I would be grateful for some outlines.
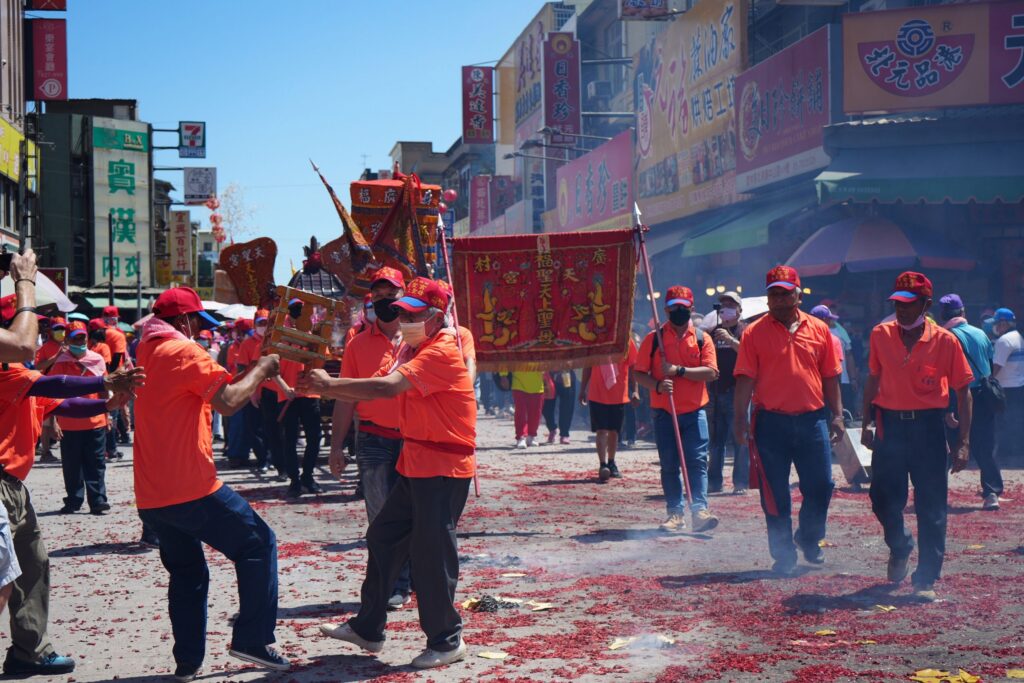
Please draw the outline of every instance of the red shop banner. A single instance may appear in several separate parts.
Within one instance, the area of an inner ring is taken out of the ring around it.
[[[544,105],[544,125],[560,132],[551,134],[550,138],[551,144],[570,144],[576,142],[576,135],[581,134],[581,76],[580,45],[572,33],[552,32],[544,43],[543,93]]]
[[[564,232],[585,229],[592,230],[626,228],[631,225],[633,200],[632,175],[633,144],[631,131],[627,130],[583,156],[559,167],[556,172],[557,182],[557,231]]]
[[[470,225],[470,232],[475,230],[489,222],[491,218],[490,209],[490,193],[491,175],[481,175],[472,177],[470,184],[470,199],[469,203]]]
[[[67,100],[67,46],[66,23],[65,19],[31,19],[32,61],[31,69],[32,78],[29,98],[36,101],[46,101]]]
[[[66,11],[67,7],[67,0],[30,0],[27,9],[33,10],[54,11]]]
[[[463,66],[462,71],[463,125],[462,135],[464,144],[488,144],[494,142],[493,76],[494,67]]]
[[[618,361],[624,357],[628,343],[635,283],[636,255],[632,229],[600,232],[455,238],[453,242],[453,272],[460,323],[470,328],[475,339],[478,364],[481,370],[560,370]]]

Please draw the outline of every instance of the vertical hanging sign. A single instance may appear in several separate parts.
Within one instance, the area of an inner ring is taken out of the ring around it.
[[[580,73],[581,67],[579,42],[575,39],[572,33],[550,32],[544,44],[543,77],[544,125],[559,132],[551,134],[551,144],[572,144],[581,132],[581,102]]]
[[[493,67],[464,66],[462,70],[463,124],[463,142],[467,144],[488,144],[494,142],[493,76],[494,72]]]

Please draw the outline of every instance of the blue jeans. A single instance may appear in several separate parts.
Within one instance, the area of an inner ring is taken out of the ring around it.
[[[872,479],[870,489],[872,509],[883,528],[885,541],[893,556],[904,558],[909,556],[914,546],[913,538],[904,526],[904,511],[908,498],[908,477],[914,488],[914,500],[919,542],[918,566],[912,577],[914,585],[931,584],[940,577],[944,556],[947,520],[947,448],[944,430],[943,410],[915,411],[915,419],[900,419],[900,414],[882,410],[882,422],[877,426],[875,447],[872,456]]]
[[[723,485],[723,473],[726,447],[731,444],[733,455],[733,487],[745,489],[749,487],[749,456],[747,444],[736,444],[732,427],[734,412],[734,388],[721,392],[711,391],[710,396],[710,403],[712,419],[708,474],[709,488],[716,491],[721,490]]]
[[[247,402],[244,407],[231,417],[229,427],[228,458],[230,462],[238,464],[244,463],[248,460],[250,449],[256,452],[257,465],[261,466],[266,463],[266,449],[263,438],[262,419],[259,408]]]
[[[403,441],[359,431],[356,443],[356,456],[363,485],[364,500],[369,524],[378,516],[399,478],[396,468]],[[407,594],[411,591],[411,577],[410,564],[405,562],[393,587],[393,593],[399,592]]]
[[[209,574],[203,550],[203,542],[220,552],[235,564],[239,598],[239,610],[233,628],[231,648],[256,648],[274,643],[278,601],[277,548],[275,534],[245,500],[225,484],[216,492],[194,501],[158,508],[139,510],[140,517],[159,537],[161,560],[170,575],[168,594],[169,611],[174,640],[173,653],[176,662],[197,665],[202,663],[205,651]]]
[[[707,474],[709,439],[708,425],[704,409],[676,416],[680,429],[691,496],[691,512],[707,509]],[[655,409],[654,416],[655,439],[659,455],[662,488],[666,499],[666,507],[669,515],[684,513],[683,488],[679,456],[670,415],[667,411]]]
[[[791,562],[796,560],[796,544],[806,551],[814,551],[825,536],[828,508],[834,487],[831,464],[831,453],[826,410],[822,409],[797,415],[787,415],[765,411],[757,411],[754,437],[763,467],[778,510],[778,516],[769,515],[764,504],[764,491],[760,494],[765,515],[770,553],[775,561]],[[794,536],[791,518],[792,505],[789,483],[791,466],[795,466],[803,499],[799,515],[799,526]]]

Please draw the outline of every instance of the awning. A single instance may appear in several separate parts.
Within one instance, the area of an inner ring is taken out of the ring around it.
[[[114,305],[120,308],[131,309],[133,312],[139,301],[136,294],[129,295],[115,292],[114,301]],[[107,294],[102,295],[86,295],[83,297],[90,307],[96,309],[101,309],[109,304],[109,299]],[[141,300],[141,306],[143,311],[148,311],[152,303],[156,298],[143,292]]]
[[[671,250],[674,254],[676,248],[683,244],[688,235],[697,234],[704,234],[741,216],[744,212],[737,204],[724,207],[708,210],[695,215],[664,222],[650,227],[645,239],[649,256],[655,256]]]
[[[773,222],[787,217],[815,204],[814,200],[807,195],[782,200],[773,201],[745,210],[742,215],[686,240],[681,253],[681,257],[693,257],[760,246],[769,243],[769,227]]]
[[[845,201],[893,203],[899,201],[910,203],[970,202],[989,203],[999,200],[1008,203],[1024,202],[1024,141],[1008,140],[1003,142],[987,141],[971,144],[925,145],[882,147],[844,148],[815,180],[821,203]]]
[[[971,270],[976,262],[961,250],[950,244],[938,233],[916,227],[898,225],[886,219],[861,217],[846,219],[820,228],[798,248],[785,264],[795,268],[804,276],[834,275],[845,267],[850,272],[863,272],[906,269],[919,266],[926,269]]]

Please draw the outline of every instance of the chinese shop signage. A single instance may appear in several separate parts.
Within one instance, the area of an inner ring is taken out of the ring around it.
[[[547,230],[563,232],[586,229],[591,230],[630,227],[633,206],[631,182],[632,170],[632,133],[627,130],[583,156],[557,168],[557,227],[551,226]]]
[[[494,142],[493,67],[465,66],[462,70],[463,122],[462,136],[464,144],[488,144]]]
[[[574,144],[581,131],[580,45],[571,33],[551,32],[544,44],[544,71],[543,75],[544,125],[556,131],[550,134],[550,143],[555,144]]]

